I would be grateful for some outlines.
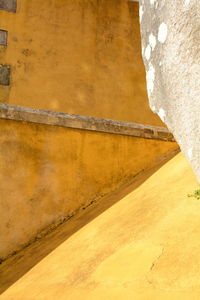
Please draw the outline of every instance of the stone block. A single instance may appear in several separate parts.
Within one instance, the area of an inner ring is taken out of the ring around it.
[[[2,85],[6,86],[10,85],[10,66],[6,65],[0,65],[0,85]]]
[[[16,12],[16,0],[0,0],[0,10],[5,10],[7,11]]]
[[[5,46],[7,46],[7,40],[8,32],[4,30],[0,30],[0,45]]]

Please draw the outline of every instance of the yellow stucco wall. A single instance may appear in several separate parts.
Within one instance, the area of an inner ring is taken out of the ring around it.
[[[104,0],[100,1],[94,0],[87,1],[77,0],[17,0],[17,13],[0,11],[0,29],[8,30],[8,48],[0,47],[0,64],[11,64],[11,87],[0,87],[0,101],[11,104],[78,114],[155,125],[163,125],[159,118],[150,111],[147,100],[144,69],[141,57],[140,39],[138,15],[138,4],[125,0]]]
[[[136,189],[132,186],[127,196],[127,190],[125,196],[120,193],[104,200],[103,206],[108,208],[107,203],[116,203],[111,207],[103,211],[97,206],[88,212],[83,214],[57,230],[54,234],[30,247],[11,260],[1,266],[0,278],[2,291],[8,288],[0,297],[3,300],[103,300],[199,300],[200,296],[199,286],[200,282],[199,270],[200,260],[200,201],[193,197],[187,197],[188,193],[193,193],[198,187],[198,183],[187,161],[181,153],[158,170]],[[77,231],[77,222],[80,226]]]
[[[1,194],[0,209],[1,213],[0,224],[1,247],[0,257],[4,257],[13,251],[21,247],[40,231],[46,227],[68,215],[72,215],[78,208],[86,206],[94,200],[118,188],[125,183],[130,181],[139,172],[152,166],[163,156],[168,152],[177,148],[177,143],[151,140],[120,135],[65,128],[55,126],[43,125],[0,119],[0,190]]]

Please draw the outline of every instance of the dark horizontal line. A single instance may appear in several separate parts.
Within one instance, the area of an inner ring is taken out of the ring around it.
[[[0,119],[3,119],[28,122],[42,124],[71,128],[101,132],[115,134],[125,135],[137,137],[150,139],[154,139],[175,142],[173,135],[169,132],[167,128],[155,126],[133,123],[126,122],[107,119],[98,118],[79,115],[65,113],[61,113],[52,111],[47,111],[43,110],[10,105],[4,104],[0,104]]]

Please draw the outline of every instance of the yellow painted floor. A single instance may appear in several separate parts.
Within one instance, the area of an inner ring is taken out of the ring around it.
[[[79,229],[78,223],[82,219],[75,218],[76,229],[72,235],[65,239],[61,227],[57,233],[57,237],[64,238],[58,246],[54,240],[55,249],[45,257],[44,253],[38,258],[38,262],[17,281],[1,294],[0,299],[27,300],[50,300],[54,299],[63,300],[119,300],[158,300],[172,299],[191,300],[200,299],[200,200],[187,196],[195,191],[199,186],[188,164],[182,154],[178,154],[131,192],[102,213],[92,219],[93,209],[88,210],[88,215],[91,221]],[[8,270],[4,267],[1,279],[12,277],[9,272],[16,273],[21,272],[19,260],[23,266],[23,252],[17,261],[13,260],[7,266]],[[35,259],[36,249],[45,249],[50,243],[51,237],[47,237],[43,244],[39,243],[26,252],[29,262]],[[24,262],[25,270],[28,266]]]

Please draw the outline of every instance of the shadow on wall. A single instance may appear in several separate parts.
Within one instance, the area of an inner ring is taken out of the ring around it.
[[[132,184],[123,186],[124,187],[101,199],[101,201],[90,206],[86,209],[82,210],[75,216],[67,221],[51,232],[42,239],[38,239],[35,243],[31,244],[31,245],[15,255],[11,257],[6,261],[0,265],[0,293],[2,293],[19,279],[57,247],[68,239],[72,235],[84,226],[113,205],[119,201],[138,187],[175,155],[177,151],[172,153],[162,162],[158,164],[154,167],[148,170],[140,173],[142,174],[136,176]]]

